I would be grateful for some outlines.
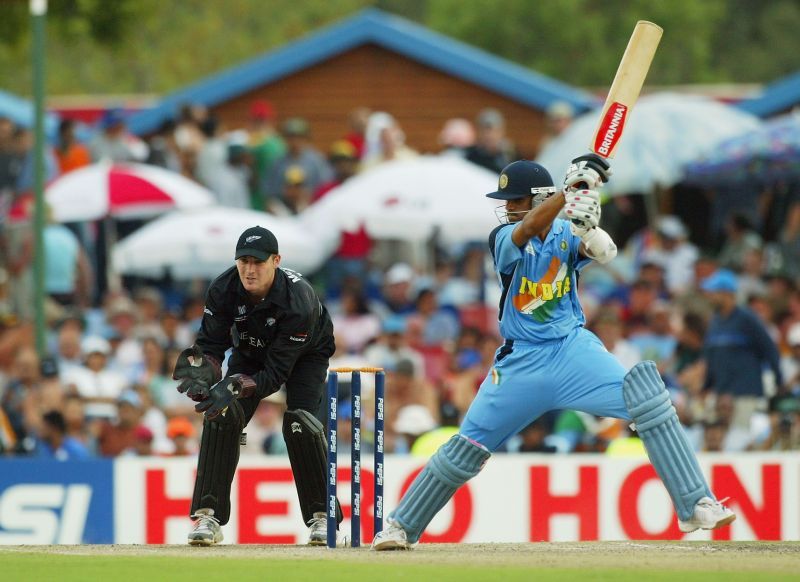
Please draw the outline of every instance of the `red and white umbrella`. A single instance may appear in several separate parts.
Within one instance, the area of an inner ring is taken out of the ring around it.
[[[125,164],[112,164],[101,162],[72,171],[54,180],[45,190],[45,199],[52,210],[54,219],[59,222],[91,221],[109,216],[120,218],[143,218],[156,215],[174,208],[191,208],[212,205],[215,199],[211,191],[178,173],[155,166],[131,163]]]

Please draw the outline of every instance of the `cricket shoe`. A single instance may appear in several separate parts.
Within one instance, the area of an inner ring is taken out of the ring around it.
[[[695,531],[698,529],[711,530],[716,529],[729,524],[737,518],[734,512],[723,504],[728,498],[717,501],[708,497],[702,497],[695,506],[693,514],[690,519],[685,521],[679,519],[679,528],[681,532],[688,533]]]
[[[315,512],[309,523],[309,539],[307,545],[316,546],[323,546],[327,545],[327,515],[323,512]],[[350,547],[350,537],[337,531],[337,538],[336,543],[337,547]]]
[[[409,543],[407,537],[406,531],[395,522],[388,519],[388,527],[380,532],[375,536],[371,545],[371,549],[375,551],[408,550],[412,549],[415,544]]]
[[[188,536],[188,544],[198,546],[208,546],[220,543],[223,539],[220,523],[214,516],[214,510],[210,509],[201,509],[191,516],[195,521],[194,527]]]

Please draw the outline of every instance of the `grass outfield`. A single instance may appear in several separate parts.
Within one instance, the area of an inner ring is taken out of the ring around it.
[[[364,548],[331,550],[298,546],[222,546],[211,548],[194,548],[186,546],[32,546],[0,547],[0,579],[4,582],[51,580],[62,582],[75,581],[136,582],[219,580],[302,580],[331,582],[341,580],[423,580],[449,581],[484,580],[554,580],[673,581],[714,581],[800,580],[800,542],[736,542],[720,543],[698,542],[594,542],[575,543],[423,545],[411,552],[373,553]]]

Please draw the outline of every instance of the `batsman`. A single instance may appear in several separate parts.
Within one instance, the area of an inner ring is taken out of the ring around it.
[[[577,295],[578,273],[590,262],[608,263],[618,252],[611,236],[599,227],[601,212],[598,189],[610,178],[608,161],[594,154],[577,157],[568,168],[563,188],[556,188],[548,171],[537,163],[524,160],[511,163],[500,173],[498,189],[486,195],[504,202],[497,210],[501,223],[489,236],[489,247],[502,291],[500,301],[500,330],[505,341],[496,351],[494,360],[457,433],[434,454],[389,517],[389,526],[373,538],[372,550],[411,549],[430,522],[461,485],[477,475],[496,449],[548,410],[569,409],[632,421],[645,446],[651,461],[671,497],[683,532],[718,528],[732,522],[736,515],[714,497],[703,475],[654,362],[641,362],[627,372],[594,334],[584,328],[585,318]],[[557,217],[563,212],[567,220]]]
[[[257,226],[244,230],[238,241],[235,253],[235,265],[218,276],[208,288],[202,323],[195,344],[181,353],[176,363],[173,378],[181,381],[177,389],[197,402],[196,411],[205,414],[191,512],[194,526],[188,536],[188,544],[206,546],[220,543],[223,538],[221,527],[229,521],[231,485],[239,458],[240,437],[262,399],[286,386],[287,409],[283,419],[283,431],[304,521],[309,528],[309,545],[326,544],[327,450],[323,425],[318,421],[329,360],[335,349],[332,320],[310,284],[299,273],[282,268],[277,239],[270,230]],[[226,375],[222,378],[220,362],[231,348]]]

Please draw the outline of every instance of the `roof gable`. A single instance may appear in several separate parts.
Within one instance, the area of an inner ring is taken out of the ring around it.
[[[305,37],[207,78],[167,96],[154,108],[136,113],[129,120],[129,129],[138,134],[155,131],[162,122],[175,116],[181,104],[196,103],[213,106],[322,62],[359,46],[374,44],[443,72],[480,86],[518,102],[543,110],[556,101],[567,101],[580,113],[598,104],[592,95],[546,76],[430,30],[405,19],[374,9],[367,9],[350,18],[322,29]]]

